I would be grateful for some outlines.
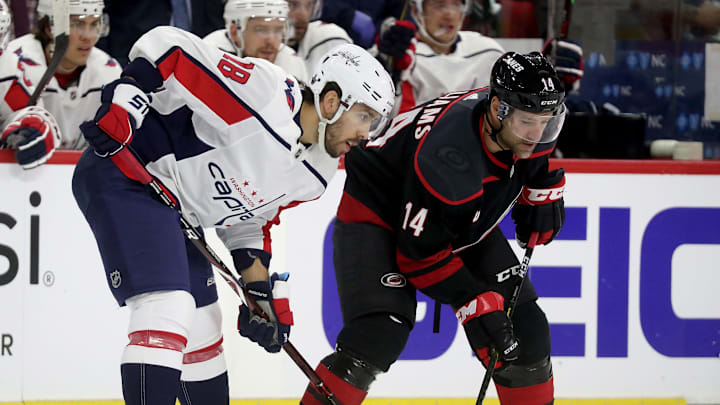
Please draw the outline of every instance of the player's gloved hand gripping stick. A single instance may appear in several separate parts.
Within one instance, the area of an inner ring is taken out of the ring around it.
[[[533,232],[530,237],[525,249],[525,254],[521,263],[520,266],[519,276],[521,277],[520,281],[515,287],[507,312],[508,317],[511,317],[518,300],[525,279],[527,275],[530,260],[535,246],[538,240],[539,234],[538,232]],[[487,389],[494,373],[496,364],[498,360],[499,353],[493,349],[490,354],[488,365],[483,379],[480,391],[475,405],[481,405],[485,397]]]
[[[176,210],[180,215],[180,225],[186,236],[216,268],[221,276],[226,281],[239,297],[243,298],[246,304],[252,312],[261,316],[267,317],[253,297],[249,294],[246,286],[241,279],[236,279],[233,273],[222,261],[207,243],[204,238],[187,220],[179,209],[177,203],[172,194],[153,178],[127,147],[114,153],[111,158],[124,175],[131,179],[150,186],[153,190],[167,206]],[[316,388],[332,404],[339,404],[333,393],[328,389],[320,377],[291,343],[287,341],[281,346],[289,356],[298,366]]]

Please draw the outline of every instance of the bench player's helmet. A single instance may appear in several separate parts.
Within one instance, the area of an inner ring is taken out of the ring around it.
[[[243,46],[242,39],[242,33],[246,30],[248,19],[257,17],[264,18],[269,20],[276,19],[285,23],[285,34],[282,42],[287,41],[288,23],[288,4],[286,0],[228,0],[225,5],[223,17],[228,31],[233,23],[237,26],[239,43],[235,45],[235,41],[231,41],[235,47],[238,55],[242,55]]]
[[[335,48],[328,52],[315,69],[309,86],[314,96],[315,107],[320,120],[319,137],[319,143],[323,149],[326,125],[336,122],[344,112],[348,110],[356,103],[362,103],[378,113],[379,117],[371,123],[369,136],[371,139],[384,130],[394,106],[395,91],[393,81],[388,73],[379,62],[366,51],[360,47],[352,44],[346,44]],[[340,87],[340,106],[331,120],[323,117],[320,108],[320,94],[329,82],[335,82]]]
[[[96,23],[92,25],[92,29],[95,30],[98,36],[103,36],[108,34],[109,26],[105,20],[104,15],[104,0],[67,0],[67,19],[71,16],[78,16],[82,18],[89,16],[97,17],[98,19]],[[53,28],[55,18],[60,18],[60,16],[54,17],[53,0],[38,0],[36,11],[39,19],[45,16],[50,16],[51,24],[51,31]],[[74,27],[70,25],[71,31]]]
[[[529,142],[536,143],[546,143],[554,141],[560,133],[567,110],[564,104],[565,94],[563,86],[554,68],[543,55],[538,52],[533,52],[526,54],[521,54],[514,52],[507,52],[498,59],[493,66],[491,73],[489,100],[496,96],[499,100],[499,104],[497,116],[503,126],[509,126],[517,136]],[[529,138],[521,128],[527,127],[536,121],[542,124],[542,135]]]

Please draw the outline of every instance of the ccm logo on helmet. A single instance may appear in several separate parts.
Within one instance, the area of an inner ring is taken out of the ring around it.
[[[557,103],[559,101],[557,100],[542,100],[540,103],[540,105],[553,105]]]
[[[401,274],[397,273],[387,273],[382,276],[380,281],[382,285],[387,286],[385,287],[400,288],[406,286],[407,282],[405,277]]]

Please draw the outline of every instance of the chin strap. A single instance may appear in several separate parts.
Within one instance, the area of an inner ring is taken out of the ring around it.
[[[319,119],[318,128],[318,146],[324,153],[329,155],[325,143],[327,126],[334,123],[338,121],[343,112],[348,110],[350,107],[344,107],[344,104],[341,103],[338,109],[332,118],[329,120],[323,117],[320,108],[320,98],[319,94],[315,93],[314,96],[314,103],[316,112]]]
[[[490,128],[490,139],[500,147],[502,151],[508,150],[504,148],[499,142],[497,138],[503,128],[503,122],[504,121],[500,120],[500,127],[496,129],[497,128],[494,128],[490,121],[488,116],[486,112],[485,115],[485,120]]]
[[[441,42],[436,40],[429,34],[425,28],[424,20],[424,16],[416,16],[413,12],[413,17],[418,17],[418,32],[426,39],[431,43],[436,46],[441,47],[450,47],[457,40],[458,34],[456,33],[454,37],[450,41],[446,42]]]
[[[229,40],[235,51],[237,56],[239,57],[243,57],[243,49],[244,45],[242,43],[242,32],[239,32],[238,34],[239,41],[241,42],[240,46],[238,46],[230,34],[230,31],[228,26],[225,31],[226,38]]]

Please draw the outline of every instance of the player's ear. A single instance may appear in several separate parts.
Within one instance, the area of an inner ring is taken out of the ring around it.
[[[238,32],[238,28],[236,23],[234,22],[232,22],[229,27],[229,34],[231,39],[237,43],[238,41],[238,36],[237,38]]]
[[[320,100],[323,114],[325,118],[329,119],[333,118],[339,107],[340,102],[338,93],[334,90],[328,90],[324,95],[321,101]]]
[[[490,106],[491,111],[490,112],[492,117],[497,117],[499,108],[500,100],[497,96],[493,96],[491,99]]]

